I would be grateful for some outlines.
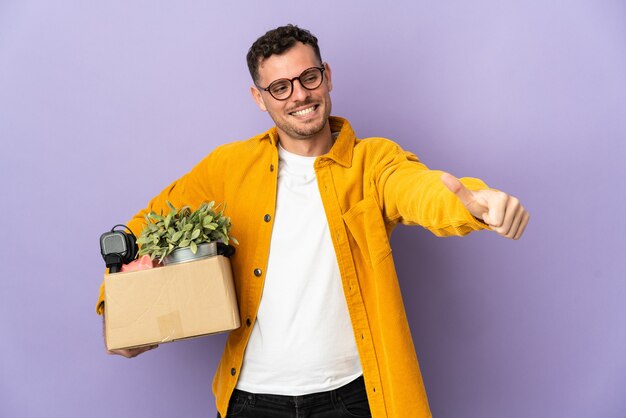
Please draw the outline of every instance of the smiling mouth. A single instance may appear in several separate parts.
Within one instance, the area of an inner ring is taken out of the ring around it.
[[[293,116],[305,116],[311,113],[316,110],[319,105],[314,105],[312,106],[298,111],[292,112],[288,113]]]

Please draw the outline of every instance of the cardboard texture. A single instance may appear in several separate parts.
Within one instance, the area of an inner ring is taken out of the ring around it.
[[[232,330],[240,327],[240,321],[230,261],[227,257],[217,256],[201,260],[134,272],[105,274],[105,306],[106,344],[108,350],[158,344]]]

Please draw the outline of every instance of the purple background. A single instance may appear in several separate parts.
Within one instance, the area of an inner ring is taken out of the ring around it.
[[[244,56],[250,44],[267,29],[293,21],[318,35],[324,59],[332,65],[334,113],[349,118],[359,136],[388,136],[416,153],[432,168],[444,168],[459,176],[474,176],[520,197],[533,216],[525,237],[516,243],[486,232],[463,238],[438,239],[421,228],[398,228],[392,240],[408,316],[435,417],[626,417],[625,157],[626,123],[626,7],[623,1],[396,1],[388,5],[358,1],[279,2],[137,1],[5,1],[0,2],[0,174],[3,179],[0,256],[0,417],[214,417],[210,383],[225,340],[223,335],[166,345],[132,361],[104,354],[100,319],[93,313],[103,266],[97,237],[115,223],[122,222],[218,144],[252,136],[271,127],[271,121],[252,104]]]

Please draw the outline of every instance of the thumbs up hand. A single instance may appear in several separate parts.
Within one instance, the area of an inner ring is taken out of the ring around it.
[[[448,173],[444,173],[441,177],[442,181],[447,188],[457,196],[457,197],[473,216],[483,220],[491,229],[504,237],[517,240],[521,237],[529,221],[529,214],[520,203],[518,199],[503,192],[490,189],[473,191],[468,189],[455,177]]]

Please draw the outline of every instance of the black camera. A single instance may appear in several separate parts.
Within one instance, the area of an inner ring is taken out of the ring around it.
[[[115,273],[120,271],[122,265],[130,263],[137,257],[138,249],[135,236],[129,228],[121,224],[115,226],[108,232],[101,235],[100,240],[101,253],[108,268],[110,273]],[[120,230],[114,230],[118,227],[124,227],[130,232]]]

